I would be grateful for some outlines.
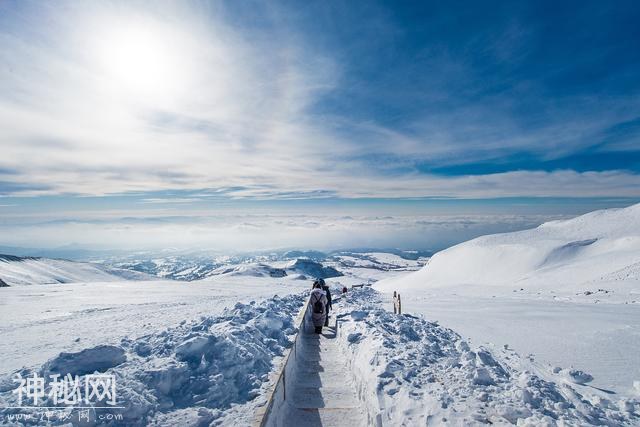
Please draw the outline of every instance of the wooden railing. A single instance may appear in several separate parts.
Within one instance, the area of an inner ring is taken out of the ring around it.
[[[292,372],[297,354],[297,348],[300,337],[309,320],[306,315],[310,314],[309,307],[309,298],[307,298],[294,323],[297,327],[298,331],[293,339],[293,344],[286,352],[280,364],[279,368],[273,375],[274,380],[270,389],[267,393],[267,403],[258,409],[256,413],[254,425],[257,427],[264,427],[268,425],[269,418],[273,411],[274,407],[285,401],[287,397],[287,384],[292,384],[293,378],[288,379],[287,372]]]

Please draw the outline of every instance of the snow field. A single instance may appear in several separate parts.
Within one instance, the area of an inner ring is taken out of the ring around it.
[[[118,403],[122,408],[104,410],[123,416],[119,423],[130,425],[210,425],[242,423],[243,415],[249,425],[254,409],[242,406],[250,402],[250,406],[262,403],[256,397],[262,395],[275,361],[290,344],[290,338],[296,331],[293,321],[304,301],[302,295],[289,295],[284,297],[275,296],[261,302],[239,303],[217,316],[208,316],[133,339],[124,338],[119,345],[90,348],[76,353],[62,353],[36,369],[23,369],[18,372],[25,378],[35,372],[42,376],[58,372],[64,375],[69,371],[80,376],[96,371],[114,375],[117,383]],[[17,406],[13,375],[7,375],[0,381],[0,407]],[[4,417],[25,409],[2,409],[0,413]],[[225,419],[229,411],[234,413],[233,420]],[[42,405],[53,405],[49,399]]]
[[[365,401],[368,414],[378,414],[376,425],[478,425],[491,423],[495,425],[555,426],[560,425],[634,425],[640,422],[640,398],[611,400],[595,392],[578,391],[575,385],[589,380],[582,373],[566,371],[558,382],[543,378],[533,372],[519,369],[519,355],[507,351],[498,356],[483,347],[473,348],[455,332],[419,317],[408,315],[395,315],[382,308],[380,294],[369,288],[350,290],[340,309],[338,317],[341,342],[346,359],[351,361],[351,369],[356,379],[360,396]]]

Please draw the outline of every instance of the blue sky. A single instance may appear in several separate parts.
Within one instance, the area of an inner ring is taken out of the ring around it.
[[[38,234],[23,228],[59,220],[91,223],[100,212],[113,220],[183,214],[207,216],[217,212],[247,211],[284,215],[313,212],[371,214],[383,210],[393,216],[507,214],[524,209],[528,215],[573,214],[600,207],[628,205],[640,200],[640,25],[640,4],[631,1],[605,2],[248,2],[75,2],[7,1],[0,3],[0,185],[0,219],[7,242],[26,244]],[[51,229],[46,244],[65,244],[69,234]]]

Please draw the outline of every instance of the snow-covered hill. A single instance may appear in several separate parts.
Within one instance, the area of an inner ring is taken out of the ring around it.
[[[379,281],[373,287],[384,292],[401,292],[403,311],[425,316],[455,330],[478,344],[495,345],[499,348],[506,345],[522,354],[529,354],[536,364],[531,369],[550,372],[557,366],[573,366],[594,376],[593,386],[619,393],[635,393],[632,382],[640,380],[640,367],[637,363],[640,340],[637,332],[640,325],[640,204],[624,208],[597,211],[568,220],[547,222],[534,229],[517,232],[484,236],[458,245],[435,254],[421,270]]]
[[[325,266],[322,264],[311,259],[299,258],[287,266],[287,270],[293,273],[297,273],[310,278],[330,278],[344,276],[341,272],[330,266]]]
[[[263,263],[247,263],[245,264],[224,266],[215,270],[210,274],[211,276],[222,275],[238,276],[261,277],[267,277],[278,278],[287,276],[286,269],[273,267]]]
[[[470,285],[464,289],[472,293],[498,292],[504,290],[553,291],[557,293],[585,293],[596,292],[600,289],[626,295],[640,291],[640,203],[627,208],[596,211],[573,219],[545,223],[534,229],[517,232],[485,236],[457,245],[434,255],[425,267],[410,275],[379,283],[377,289],[402,291]]]
[[[304,258],[300,258],[293,261],[276,261],[269,264],[261,262],[252,262],[237,264],[231,264],[220,267],[210,272],[203,280],[214,279],[223,279],[231,277],[280,278],[308,280],[316,278],[324,278],[339,277],[344,275],[334,268],[329,266],[325,266],[319,262]]]
[[[0,281],[9,286],[14,286],[59,283],[96,282],[107,282],[125,279],[130,280],[148,280],[150,276],[132,271],[104,267],[96,264],[55,259],[32,257],[22,257],[0,254]]]
[[[368,253],[357,253],[359,254],[348,253],[332,256],[341,267],[350,268],[362,268],[375,269],[384,271],[397,270],[407,270],[411,271],[419,268],[425,264],[428,258],[424,257],[419,257],[416,259],[408,259],[392,253],[380,252],[372,252]]]

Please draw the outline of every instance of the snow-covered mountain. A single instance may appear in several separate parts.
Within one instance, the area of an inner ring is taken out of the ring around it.
[[[241,276],[278,278],[290,276],[301,279],[326,278],[339,277],[343,275],[341,272],[330,266],[325,266],[321,263],[307,258],[299,258],[294,261],[282,261],[269,264],[259,262],[253,263],[230,264],[211,271],[208,277],[221,275],[228,276]]]
[[[270,277],[275,278],[288,276],[286,270],[282,268],[278,268],[262,263],[246,263],[248,264],[232,265],[221,267],[211,272],[211,276],[223,275],[238,276],[263,277]]]
[[[343,273],[330,266],[324,266],[320,263],[309,259],[299,258],[286,267],[288,271],[296,273],[313,278],[330,278],[343,276]]]
[[[225,260],[219,260],[215,258],[203,256],[184,256],[178,255],[162,256],[158,256],[154,254],[144,254],[140,255],[128,256],[123,259],[108,260],[105,264],[118,269],[124,269],[142,273],[166,279],[189,281],[198,280],[212,275],[215,270],[225,265]]]
[[[591,292],[606,290],[627,293],[640,290],[640,203],[626,208],[597,211],[568,220],[547,222],[534,229],[517,232],[484,236],[452,247],[434,255],[425,267],[414,273],[379,283],[377,287],[383,290],[414,290],[469,285],[465,289],[479,292],[520,289],[563,292]]]
[[[384,271],[414,270],[424,264],[431,253],[423,251],[408,251],[396,249],[354,249],[327,252],[296,250],[251,253],[228,255],[200,253],[181,254],[151,253],[136,253],[125,256],[99,259],[107,266],[139,272],[162,278],[185,281],[194,281],[222,275],[265,277],[302,276],[309,278],[317,277],[328,278],[341,276],[344,269],[359,268]],[[285,270],[285,275],[279,270]]]
[[[403,256],[393,253],[374,251],[376,252],[354,253],[345,252],[332,257],[341,268],[364,268],[385,271],[398,270],[396,271],[409,270],[415,270],[425,264],[428,259],[426,256],[411,257]]]
[[[132,271],[106,267],[97,264],[64,260],[33,257],[22,257],[0,254],[0,282],[8,286],[32,285],[58,283],[97,282],[120,281],[124,279],[131,280],[146,280],[150,277],[142,273]]]
[[[91,262],[84,262],[33,256],[0,255],[0,279],[7,285],[109,281],[125,279],[130,280],[168,279],[188,282],[221,276],[227,277],[232,276],[302,279],[342,277],[344,271],[356,267],[370,270],[391,271],[415,270],[427,260],[416,252],[396,250],[391,253],[379,251],[339,251],[329,253],[296,250],[281,252],[253,253],[230,255],[186,254],[135,253],[120,257],[96,259]]]

